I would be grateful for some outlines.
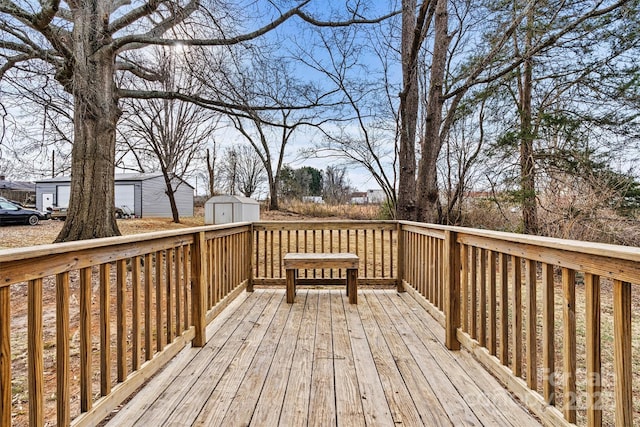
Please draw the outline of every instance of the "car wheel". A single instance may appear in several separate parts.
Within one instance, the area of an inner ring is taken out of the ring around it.
[[[28,218],[28,224],[33,226],[38,224],[39,222],[39,220],[37,216],[35,215],[30,215]]]

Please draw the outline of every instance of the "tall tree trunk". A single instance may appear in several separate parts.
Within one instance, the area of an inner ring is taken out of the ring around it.
[[[208,182],[209,194],[212,198],[215,194],[215,148],[214,150],[213,159],[211,158],[209,148],[206,151],[206,158],[208,178]]]
[[[74,54],[71,88],[74,98],[74,143],[72,151],[71,187],[67,219],[55,242],[87,239],[120,235],[115,216],[114,177],[116,125],[121,113],[115,93],[113,78],[115,53],[109,47],[111,40],[106,31],[107,22],[103,22],[102,17],[110,15],[111,1],[95,1],[75,12],[76,16],[73,32]]]
[[[171,181],[171,177],[166,169],[161,172],[163,172],[163,176],[165,183],[166,188],[165,193],[169,199],[172,215],[172,219],[174,223],[180,223],[179,213],[175,197],[176,188],[175,190]]]
[[[532,73],[533,63],[532,58],[527,58],[523,64],[523,78],[520,91],[521,103],[521,135],[520,156],[521,178],[521,188],[523,223],[523,232],[527,234],[538,234],[537,204],[535,186],[535,167],[533,143],[534,137],[532,122],[532,83],[533,85]],[[525,41],[525,50],[529,51],[532,45],[533,31],[533,18],[534,10],[532,7],[527,16],[527,27]]]
[[[270,199],[269,206],[269,210],[278,210],[279,208],[278,184],[278,180],[270,172],[268,179],[269,183]]]
[[[435,22],[434,48],[432,58],[430,81],[426,113],[424,134],[421,147],[422,149],[418,172],[417,193],[417,220],[427,222],[439,222],[441,215],[441,206],[439,198],[439,191],[437,177],[437,163],[442,144],[440,131],[442,124],[443,92],[444,76],[447,60],[447,52],[450,41],[448,33],[448,5],[447,0],[437,0],[434,24]]]
[[[418,95],[417,56],[412,59],[411,51],[414,41],[416,25],[416,0],[402,0],[402,39],[401,46],[403,81],[403,90],[400,95],[400,118],[399,165],[400,171],[397,204],[397,219],[416,220],[416,170],[415,139],[418,110]]]

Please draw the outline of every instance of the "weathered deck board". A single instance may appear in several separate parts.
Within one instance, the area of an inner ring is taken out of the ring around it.
[[[110,420],[109,426],[144,425],[346,425],[539,425],[535,419],[489,374],[465,351],[448,352],[443,345],[444,331],[410,295],[387,290],[363,290],[359,306],[349,304],[344,290],[300,290],[295,304],[286,304],[284,290],[260,289],[235,301],[208,328],[209,341],[203,349],[187,348]]]

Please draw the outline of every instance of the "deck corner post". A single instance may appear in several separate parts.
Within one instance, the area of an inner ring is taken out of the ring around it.
[[[245,256],[246,262],[246,269],[247,281],[246,292],[254,292],[253,283],[253,265],[254,241],[254,226],[252,222],[249,227],[248,243]]]
[[[192,307],[192,314],[193,324],[195,328],[195,336],[192,342],[193,347],[203,347],[206,343],[206,320],[205,316],[206,290],[205,278],[206,264],[206,244],[204,232],[198,232],[194,234],[194,241],[192,250],[191,271]]]
[[[461,264],[460,255],[460,247],[457,242],[457,232],[450,230],[446,230],[444,246],[445,292],[444,310],[445,318],[445,345],[450,350],[460,350],[460,343],[457,338],[457,331],[461,324],[460,302],[460,268]]]
[[[401,293],[406,291],[404,286],[405,272],[405,243],[404,234],[401,221],[397,221],[397,255],[396,259],[398,264],[397,267],[397,292]]]

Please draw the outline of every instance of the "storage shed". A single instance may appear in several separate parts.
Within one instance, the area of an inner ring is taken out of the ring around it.
[[[172,217],[169,199],[166,193],[166,186],[162,173],[133,174],[115,174],[115,206],[121,208],[125,207],[132,211],[137,217]],[[70,177],[66,176],[36,181],[36,205],[38,210],[44,210],[48,207],[68,207],[70,195]],[[194,189],[190,184],[176,177],[172,180],[176,189],[175,197],[179,215],[183,217],[192,217],[194,212]]]
[[[235,222],[245,222],[259,221],[260,217],[260,209],[259,204],[256,200],[246,197],[234,195],[221,195],[210,198],[205,204],[205,224],[223,224]]]

